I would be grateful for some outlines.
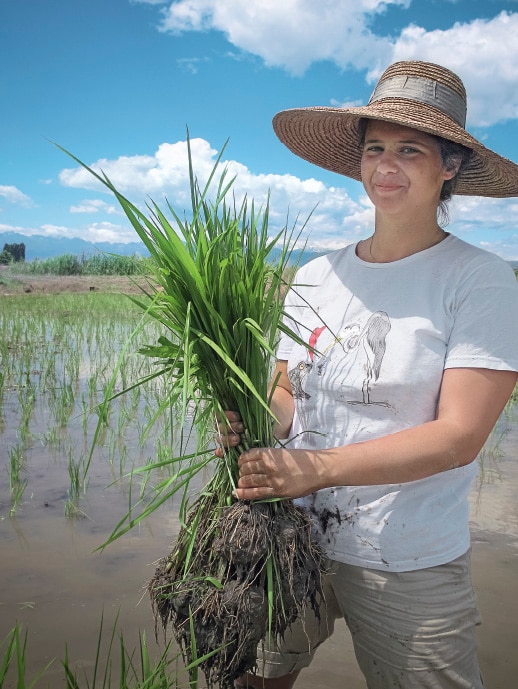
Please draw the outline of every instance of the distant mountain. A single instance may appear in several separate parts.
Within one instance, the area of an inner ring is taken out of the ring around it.
[[[304,265],[313,259],[330,252],[326,251],[322,252],[318,252],[307,249],[305,250],[293,250],[290,259],[290,265],[298,264],[300,266]],[[272,252],[273,259],[276,259],[280,252],[278,252],[274,249]]]
[[[42,259],[52,258],[66,254],[90,256],[99,253],[104,253],[128,256],[133,255],[148,256],[149,254],[144,244],[140,241],[128,243],[113,243],[105,242],[93,243],[77,238],[49,237],[38,235],[27,236],[14,232],[0,233],[0,253],[5,243],[24,243],[26,248],[26,260]],[[303,252],[294,250],[291,263],[298,263],[303,265],[313,259],[328,252],[319,252],[308,249]],[[518,261],[508,261],[514,270],[518,270]],[[279,254],[273,252],[274,257]]]
[[[111,253],[119,255],[137,255],[147,256],[149,253],[142,242],[120,243],[99,242],[95,244],[78,238],[50,237],[39,235],[26,236],[15,232],[0,233],[0,252],[5,243],[24,243],[26,248],[26,260],[31,261],[35,259],[47,259],[68,254],[80,256],[84,254],[89,256],[100,253]]]
[[[38,259],[42,260],[68,254],[79,256],[83,255],[90,256],[100,253],[104,253],[129,256],[134,255],[148,256],[149,254],[144,244],[140,241],[129,243],[113,243],[105,242],[93,243],[77,238],[49,237],[38,235],[27,236],[14,232],[0,233],[0,253],[5,243],[24,243],[26,248],[26,262]],[[319,253],[308,250],[303,253],[301,259],[301,252],[296,250],[293,254],[293,263],[300,260],[301,265],[316,257]]]

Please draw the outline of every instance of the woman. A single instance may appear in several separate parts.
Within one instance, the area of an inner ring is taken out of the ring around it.
[[[235,686],[289,689],[318,647],[332,632],[334,620],[345,616],[369,689],[483,688],[476,655],[475,628],[479,620],[470,578],[468,494],[477,469],[476,457],[511,395],[518,377],[518,289],[514,273],[505,262],[448,234],[438,225],[438,213],[452,193],[499,197],[518,196],[518,166],[484,147],[464,130],[466,98],[462,80],[444,67],[422,62],[401,62],[390,66],[382,76],[368,105],[360,108],[310,108],[280,112],[273,121],[279,139],[305,160],[361,181],[375,208],[375,226],[371,237],[313,261],[300,269],[285,304],[290,323],[308,345],[303,347],[284,337],[280,342],[272,407],[278,421],[278,437],[289,441],[281,448],[252,449],[241,456],[237,498],[247,500],[277,496],[299,498],[314,519],[315,537],[326,550],[330,564],[321,621],[309,617],[294,626],[277,647],[262,651],[257,675],[242,677]],[[237,435],[244,429],[235,415],[228,414]],[[239,442],[236,434],[227,443]]]

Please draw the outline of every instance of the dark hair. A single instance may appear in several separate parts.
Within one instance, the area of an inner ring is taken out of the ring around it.
[[[468,163],[472,154],[472,150],[462,145],[439,136],[435,136],[440,148],[441,157],[444,165],[447,170],[457,170],[453,178],[444,181],[441,191],[438,212],[439,219],[444,225],[449,223],[448,203],[454,193],[459,176]]]

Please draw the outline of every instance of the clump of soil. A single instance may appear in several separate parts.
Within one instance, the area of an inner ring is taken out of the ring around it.
[[[310,540],[311,523],[306,513],[290,501],[267,503],[235,502],[232,506],[219,508],[212,500],[203,499],[193,508],[171,554],[160,561],[149,587],[156,623],[160,621],[165,631],[171,623],[174,636],[189,664],[201,657],[207,656],[200,664],[209,687],[231,688],[235,678],[256,669],[257,645],[267,636],[281,636],[308,604],[318,613],[318,596],[321,592],[321,575],[323,568],[323,554]]]

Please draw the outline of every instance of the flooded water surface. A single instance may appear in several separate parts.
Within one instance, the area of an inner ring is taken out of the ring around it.
[[[137,330],[141,315],[120,297],[95,294],[64,297],[20,297],[2,301],[0,313],[0,545],[1,551],[0,640],[18,623],[27,634],[26,675],[29,680],[53,661],[36,687],[65,686],[62,662],[67,651],[70,665],[92,677],[102,621],[104,630],[100,656],[107,658],[109,637],[116,630],[115,652],[110,653],[116,677],[121,632],[126,649],[136,648],[144,634],[151,654],[159,658],[164,648],[162,637],[155,643],[153,619],[145,588],[154,571],[154,562],[168,552],[179,530],[177,501],[171,500],[142,523],[104,549],[100,549],[129,508],[168,475],[165,471],[139,475],[130,486],[129,471],[168,456],[175,435],[174,420],[165,415],[148,434],[145,428],[158,407],[162,392],[152,385],[126,394],[111,405],[94,453],[89,455],[101,412],[95,408],[111,385],[116,392],[146,373],[151,364],[133,352],[156,334],[144,329],[128,348],[122,366],[119,359],[130,334]],[[518,683],[518,420],[512,407],[500,422],[480,460],[481,472],[471,496],[474,582],[483,619],[480,631],[480,660],[488,689],[510,689]],[[298,688],[365,689],[366,685],[357,668],[345,624],[339,626],[333,638],[319,650],[314,665],[301,674]],[[16,687],[16,676],[11,676],[5,687]],[[177,686],[188,686],[186,678],[179,677]],[[119,374],[112,376],[119,360]]]

